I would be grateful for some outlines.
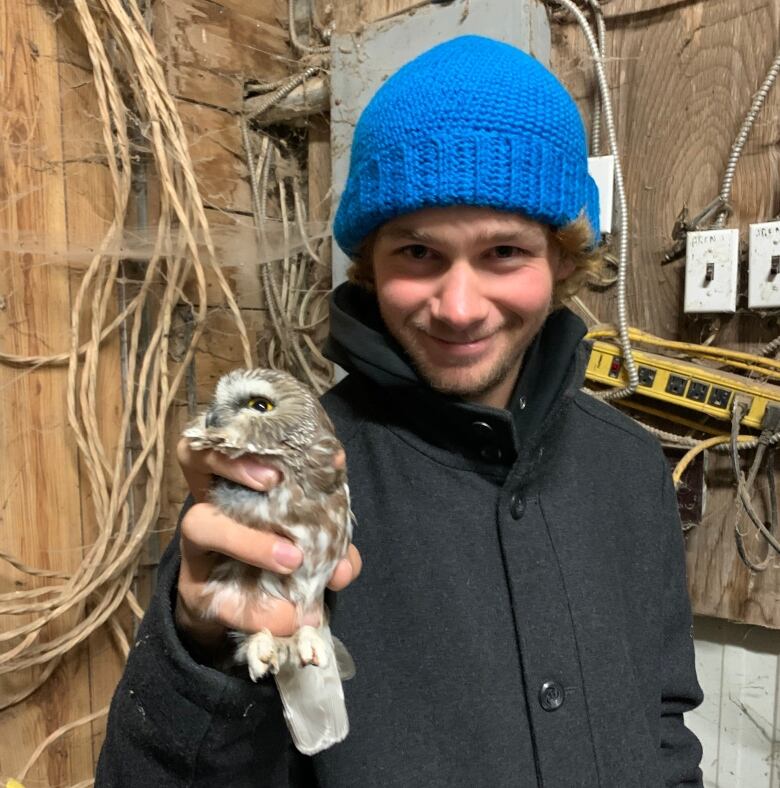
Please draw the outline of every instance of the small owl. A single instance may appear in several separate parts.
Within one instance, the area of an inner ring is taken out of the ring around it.
[[[322,627],[301,626],[292,638],[276,638],[266,629],[252,635],[235,633],[238,646],[234,661],[247,664],[251,678],[256,681],[270,672],[274,675],[284,706],[285,717],[297,748],[306,754],[314,754],[344,739],[349,731],[341,679],[352,672],[351,660],[342,645],[331,635],[323,610],[323,592],[338,562],[346,555],[353,531],[345,468],[334,466],[334,456],[342,449],[329,418],[312,391],[286,372],[268,369],[236,370],[219,379],[212,405],[183,432],[194,450],[213,449],[234,458],[251,453],[281,471],[281,482],[266,492],[258,492],[223,478],[216,478],[210,493],[212,503],[226,515],[248,526],[286,536],[302,550],[304,560],[298,570],[283,576],[225,557],[213,570],[205,591],[212,596],[213,611],[228,597],[236,606],[274,596],[295,603],[301,621],[306,614],[322,614]]]

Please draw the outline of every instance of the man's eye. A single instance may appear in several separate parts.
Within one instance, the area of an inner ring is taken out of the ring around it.
[[[425,259],[429,251],[428,247],[420,244],[414,244],[404,247],[402,251],[415,259]]]
[[[525,250],[518,247],[506,245],[501,245],[494,248],[495,255],[500,258],[510,258],[519,255],[528,254]]]

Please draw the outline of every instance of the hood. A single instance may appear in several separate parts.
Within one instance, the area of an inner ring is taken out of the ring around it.
[[[440,445],[454,441],[461,449],[464,442],[481,446],[482,458],[505,462],[517,456],[519,445],[528,441],[538,431],[555,404],[566,393],[572,394],[582,385],[587,354],[579,351],[586,328],[583,322],[567,308],[552,312],[526,352],[519,378],[507,409],[503,410],[466,402],[459,398],[434,391],[419,377],[404,350],[386,330],[374,295],[357,285],[348,282],[336,287],[331,296],[330,334],[324,349],[325,356],[349,373],[360,375],[406,406],[393,410],[404,414],[404,422],[414,422],[415,429]],[[490,429],[489,442],[485,443],[486,426]]]

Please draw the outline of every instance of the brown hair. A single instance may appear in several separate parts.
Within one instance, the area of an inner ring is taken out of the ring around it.
[[[568,260],[574,262],[574,270],[567,278],[557,283],[553,295],[553,308],[560,308],[566,299],[572,297],[588,282],[598,282],[602,280],[605,264],[603,247],[591,248],[592,240],[592,232],[587,218],[583,215],[575,221],[563,227],[551,231],[551,235],[558,247],[562,261]],[[351,264],[347,271],[348,280],[370,291],[374,291],[375,287],[373,264],[373,247],[380,228],[376,228],[364,239],[356,253],[351,258]]]

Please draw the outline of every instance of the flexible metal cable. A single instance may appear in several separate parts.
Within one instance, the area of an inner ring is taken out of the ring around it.
[[[633,356],[629,335],[629,325],[627,303],[627,276],[629,261],[629,223],[628,206],[621,163],[619,155],[612,103],[602,54],[595,35],[582,11],[570,0],[546,0],[565,8],[575,17],[585,36],[593,59],[598,81],[610,152],[615,157],[615,185],[617,196],[619,217],[618,236],[618,272],[617,283],[618,303],[617,307],[619,343],[623,352],[623,361],[628,377],[628,383],[625,387],[604,393],[601,397],[606,400],[622,399],[634,393],[638,386],[638,370]]]
[[[594,97],[594,104],[591,128],[591,152],[593,156],[601,156],[601,129],[602,111],[600,91],[597,90]],[[596,25],[596,30],[599,49],[602,59],[606,58],[606,27],[604,19],[603,12],[598,0],[586,0],[592,11]]]
[[[727,166],[722,182],[720,193],[720,198],[724,204],[729,204],[736,168],[748,137],[754,123],[764,104],[766,99],[780,72],[780,53],[779,51],[761,86],[755,95],[749,111],[745,118],[732,147]],[[727,218],[727,212],[721,210],[716,221],[716,227],[722,228]]]

